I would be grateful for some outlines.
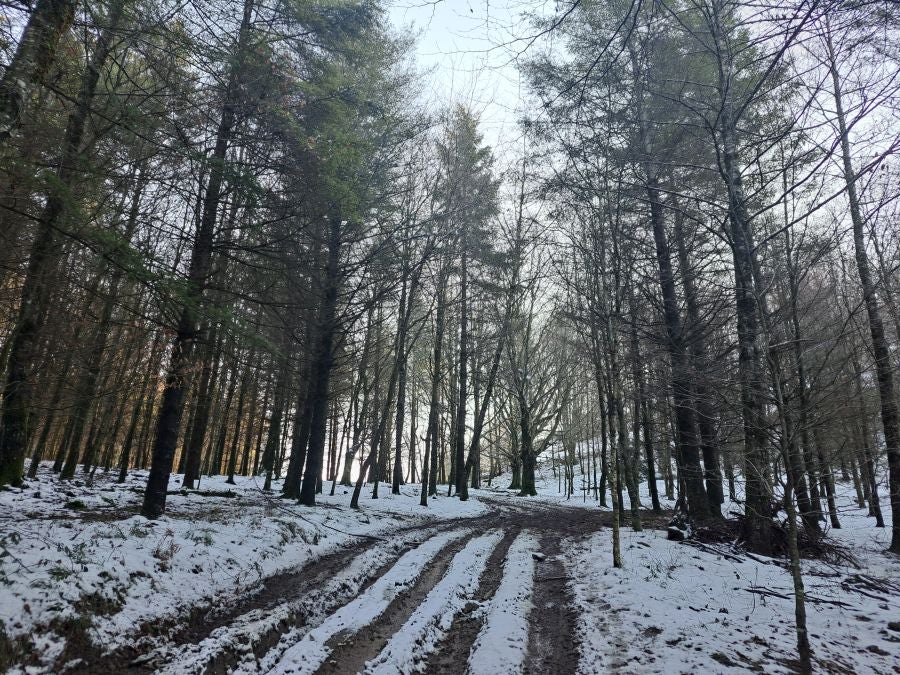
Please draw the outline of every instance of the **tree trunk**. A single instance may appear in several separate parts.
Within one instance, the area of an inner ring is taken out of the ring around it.
[[[282,497],[289,499],[295,499],[299,498],[309,442],[312,426],[312,398],[313,394],[312,369],[312,362],[313,356],[308,364],[301,369],[301,375],[299,379],[302,383],[300,389],[301,393],[295,407],[291,440],[290,456],[282,489]]]
[[[663,300],[663,311],[667,337],[666,344],[670,357],[673,394],[675,405],[675,421],[681,464],[680,468],[685,487],[688,512],[692,518],[701,521],[716,515],[703,483],[704,474],[700,464],[700,450],[697,437],[691,382],[676,294],[669,247],[664,228],[662,206],[659,201],[660,195],[651,178],[647,188],[659,274],[659,282]]]
[[[213,396],[216,386],[223,347],[223,343],[215,326],[211,332],[204,331],[209,337],[205,357],[202,364],[196,395],[196,406],[189,441],[184,447],[185,457],[185,469],[182,487],[193,489],[200,478],[201,461],[211,409]]]
[[[17,133],[23,122],[23,115],[33,87],[42,83],[56,59],[58,42],[73,21],[76,0],[39,0],[32,11],[16,50],[0,81],[0,143]]]
[[[826,40],[840,139],[844,176],[852,221],[856,263],[867,312],[881,406],[881,417],[889,471],[889,486],[892,517],[892,535],[889,551],[900,554],[900,422],[895,394],[891,358],[886,339],[875,287],[869,265],[864,234],[864,223],[856,188],[856,175],[852,165],[849,136],[844,109],[836,58],[829,28],[826,34]]]
[[[66,460],[59,478],[68,479],[73,478],[80,449],[84,444],[83,437],[84,427],[90,407],[95,403],[97,384],[107,346],[111,342],[110,335],[111,322],[118,297],[119,288],[123,275],[121,268],[117,268],[110,279],[105,300],[96,326],[87,343],[92,346],[87,363],[77,386],[78,398],[73,414],[74,427]],[[136,179],[136,186],[123,235],[123,241],[130,242],[137,225],[140,202],[145,185],[142,169]],[[93,453],[89,442],[86,446],[86,453]],[[104,263],[101,268],[101,276],[108,268]]]
[[[725,502],[719,463],[720,455],[715,426],[716,412],[711,400],[711,393],[706,385],[707,355],[705,340],[698,334],[685,339],[690,348],[697,427],[701,452],[703,459],[707,495],[710,501],[710,507],[713,514],[720,513],[721,504]],[[683,229],[684,214],[676,202],[675,207],[674,228],[679,264],[681,268],[687,314],[688,334],[692,331],[699,332],[702,325],[694,280],[694,272],[692,268]]]
[[[168,368],[160,411],[158,416],[150,471],[144,497],[142,512],[145,517],[153,519],[164,514],[169,476],[171,472],[183,409],[188,380],[193,363],[193,350],[197,335],[197,310],[202,301],[207,280],[210,273],[216,221],[226,170],[225,160],[237,119],[243,66],[249,41],[254,0],[245,0],[239,33],[236,58],[231,68],[209,172],[201,218],[194,238],[187,282],[186,298],[182,308]]]
[[[377,461],[378,450],[386,430],[389,417],[391,404],[394,398],[400,365],[399,360],[396,356],[396,349],[389,379],[388,390],[379,414],[377,427],[373,431],[371,440],[370,451],[361,467],[359,476],[355,485],[350,505],[353,508],[358,508],[359,499],[367,468]]]
[[[530,422],[530,412],[524,394],[520,392],[518,397],[520,434],[521,482],[519,496],[536,496],[535,473],[535,461],[533,441]]]
[[[281,434],[282,420],[287,394],[288,369],[282,358],[275,388],[272,416],[269,423],[269,430],[262,460],[262,467],[265,473],[264,491],[270,492],[274,465],[281,441]]]
[[[456,414],[456,425],[454,451],[456,472],[455,477],[456,494],[461,501],[466,501],[468,497],[468,478],[466,470],[465,448],[466,416],[468,373],[468,356],[467,295],[468,275],[467,262],[468,258],[464,232],[462,236],[463,240],[463,247],[460,272],[461,278],[460,336],[459,351],[458,380],[458,392]]]
[[[823,490],[827,497],[828,510],[831,527],[835,529],[840,529],[840,524],[837,515],[833,469],[831,465],[826,459],[824,453],[824,446],[817,427],[813,429],[813,436],[817,449],[821,479],[823,484]]]
[[[315,496],[321,476],[324,454],[330,378],[334,359],[333,348],[334,335],[337,327],[336,322],[337,303],[340,278],[341,218],[333,215],[329,224],[327,261],[324,293],[317,320],[316,345],[311,366],[310,389],[310,429],[305,471],[299,497],[299,503],[309,506],[315,505]]]
[[[208,475],[220,475],[223,471],[225,456],[226,445],[228,436],[229,418],[238,382],[237,363],[234,363],[235,367],[230,374],[228,387],[225,399],[218,414],[218,418],[214,425],[218,430],[218,434],[212,455],[212,459]]]
[[[433,496],[437,491],[437,469],[438,443],[440,438],[439,421],[440,387],[442,376],[442,352],[445,322],[447,277],[449,273],[447,261],[445,261],[439,277],[437,292],[437,304],[435,316],[434,343],[432,361],[432,373],[428,425],[427,433],[431,440],[431,451],[430,470],[428,478],[429,486],[428,495]]]
[[[768,476],[769,472],[765,433],[764,404],[766,397],[758,336],[757,298],[753,281],[750,224],[738,157],[737,126],[733,102],[734,76],[730,48],[722,34],[723,22],[720,12],[720,2],[713,4],[712,26],[713,38],[720,62],[720,70],[718,88],[722,103],[717,130],[720,136],[721,174],[729,199],[728,222],[734,265],[742,414],[744,430],[745,517],[743,523],[743,539],[752,550],[765,554],[772,551],[771,493]]]
[[[398,356],[399,362],[398,387],[395,420],[395,436],[394,459],[392,478],[392,494],[400,494],[400,486],[403,482],[402,467],[402,440],[404,428],[406,400],[406,383],[407,375],[406,348],[405,339],[398,342]],[[400,322],[404,323],[408,320],[407,303],[408,254],[407,250],[404,265],[399,312]],[[405,325],[398,325],[398,333],[405,336],[406,330]],[[412,306],[412,297],[408,302]]]
[[[235,484],[234,477],[237,467],[238,448],[240,440],[240,435],[244,413],[244,407],[246,402],[249,386],[250,377],[255,368],[254,364],[255,358],[255,350],[251,350],[251,352],[247,359],[247,366],[243,375],[239,389],[238,400],[235,417],[234,428],[228,456],[228,466],[226,483],[231,484]]]
[[[66,217],[73,199],[70,192],[79,179],[79,159],[93,100],[101,73],[113,48],[113,37],[122,15],[125,0],[117,0],[111,7],[107,18],[108,24],[101,32],[81,83],[75,106],[67,120],[60,161],[37,226],[37,232],[31,247],[15,330],[10,339],[1,414],[3,432],[0,436],[0,486],[7,484],[20,485],[22,481],[29,432],[29,413],[33,405],[31,387],[40,331],[46,316],[59,255],[57,231]],[[72,3],[42,2],[36,10],[41,12],[40,26],[36,25],[24,48],[32,51],[31,56],[23,55],[22,60],[32,60],[32,68],[45,69],[47,65],[33,64],[35,58],[42,62],[55,50],[56,32],[61,31],[70,19]],[[7,95],[5,103],[0,92],[0,105],[9,106],[14,97]],[[7,107],[5,113],[18,115],[18,109]]]

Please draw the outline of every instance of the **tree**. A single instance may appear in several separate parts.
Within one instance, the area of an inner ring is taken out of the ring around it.
[[[172,348],[160,412],[158,417],[150,471],[144,497],[142,511],[147,518],[157,518],[164,512],[169,478],[171,472],[184,406],[185,395],[189,385],[189,373],[194,361],[194,348],[199,330],[197,313],[211,267],[215,228],[226,167],[225,162],[242,104],[241,98],[245,63],[252,48],[252,23],[254,11],[254,0],[245,0],[236,39],[235,60],[231,66],[223,99],[220,116],[200,218],[192,245],[186,291]]]
[[[466,108],[456,107],[448,121],[444,137],[438,148],[441,165],[441,173],[438,187],[441,203],[443,226],[453,233],[456,243],[454,255],[458,257],[459,301],[459,343],[455,421],[455,434],[451,441],[455,468],[455,490],[461,500],[468,499],[468,481],[466,454],[467,403],[469,396],[469,366],[471,342],[470,332],[469,277],[471,266],[484,258],[490,244],[486,228],[496,209],[497,182],[491,174],[492,159],[490,149],[483,146],[477,127],[477,119]]]
[[[115,45],[114,40],[126,7],[126,0],[113,0],[104,19],[82,80],[75,104],[67,119],[63,145],[54,181],[48,193],[29,255],[26,277],[22,289],[17,324],[13,335],[10,339],[1,415],[3,432],[0,438],[0,485],[21,483],[29,431],[28,422],[33,372],[40,330],[48,312],[55,270],[60,254],[57,230],[65,220],[68,210],[73,208],[71,191],[78,179],[78,165],[91,108],[101,74]],[[50,36],[44,36],[36,49],[45,50]],[[36,55],[32,59],[45,60],[48,56]],[[26,39],[37,40],[36,36],[25,35]]]
[[[823,19],[822,35],[826,50],[826,63],[830,76],[834,101],[841,161],[852,225],[855,259],[867,315],[877,379],[885,447],[888,459],[892,516],[892,536],[889,548],[891,552],[900,554],[900,418],[894,386],[893,366],[883,324],[882,313],[867,253],[865,226],[857,189],[858,173],[853,166],[847,117],[844,107],[839,61],[829,16]]]
[[[7,66],[0,81],[0,143],[16,133],[22,125],[28,102],[35,87],[41,85],[57,58],[57,47],[60,39],[67,31],[73,19],[76,4],[75,0],[39,0],[32,10],[11,62]]]

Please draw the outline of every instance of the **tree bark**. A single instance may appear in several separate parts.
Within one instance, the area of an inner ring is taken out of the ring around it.
[[[249,42],[254,0],[245,0],[238,38],[236,59],[231,68],[209,172],[201,218],[194,238],[187,282],[186,295],[173,344],[156,430],[149,476],[144,496],[142,512],[145,517],[155,519],[165,512],[167,487],[175,453],[189,375],[193,361],[193,351],[197,336],[197,312],[202,301],[207,280],[210,272],[216,220],[226,171],[225,160],[237,120],[243,66]]]
[[[700,450],[697,437],[691,382],[681,320],[679,313],[669,246],[665,230],[662,205],[656,181],[648,164],[645,169],[647,185],[646,190],[650,208],[650,218],[654,239],[659,276],[658,280],[663,300],[663,311],[667,337],[666,344],[671,359],[671,376],[675,408],[676,440],[678,444],[689,515],[700,522],[716,515],[703,483],[704,474],[700,464]]]
[[[765,554],[772,551],[771,493],[768,476],[769,472],[765,433],[764,406],[766,395],[758,336],[759,321],[752,267],[752,246],[749,217],[740,169],[734,102],[734,75],[730,49],[723,34],[723,19],[720,15],[721,2],[713,2],[711,22],[712,35],[719,62],[718,92],[722,103],[717,125],[721,160],[720,173],[728,195],[728,225],[735,271],[735,288],[741,385],[741,399],[744,434],[745,516],[743,523],[743,539],[752,550]]]
[[[67,215],[73,198],[70,193],[80,174],[78,166],[87,123],[100,76],[113,47],[113,38],[123,14],[125,0],[116,0],[107,15],[107,26],[101,31],[81,83],[75,106],[67,120],[59,166],[37,225],[37,231],[30,252],[15,331],[11,338],[0,417],[3,431],[0,435],[0,486],[7,484],[21,485],[29,431],[28,424],[31,405],[32,372],[41,328],[47,314],[53,275],[59,256],[57,230]],[[56,47],[50,33],[36,27],[37,35],[26,38],[35,45],[25,48],[38,50],[32,58],[44,59],[41,53],[50,41]],[[69,3],[52,3],[56,11],[71,12]],[[56,18],[50,26],[62,26],[68,20]]]
[[[846,185],[853,231],[856,263],[864,298],[868,319],[880,399],[880,410],[889,470],[889,486],[892,517],[892,535],[889,551],[900,554],[900,421],[894,389],[893,370],[875,287],[869,265],[864,234],[864,222],[856,187],[856,176],[851,160],[849,133],[844,112],[841,85],[837,69],[837,61],[829,28],[826,32],[826,40],[840,139],[844,178]]]
[[[465,230],[462,235],[461,282],[460,331],[458,377],[458,391],[456,417],[455,445],[454,449],[456,470],[455,475],[455,482],[456,494],[461,501],[466,501],[468,497],[468,480],[465,455],[466,410],[468,391],[468,319],[467,315],[468,255]]]
[[[720,455],[715,426],[716,412],[711,400],[711,393],[706,383],[707,359],[707,351],[705,341],[700,334],[690,335],[691,331],[699,332],[701,325],[700,312],[692,268],[683,230],[684,215],[676,201],[674,220],[674,232],[678,254],[679,265],[681,269],[687,315],[686,342],[689,346],[690,351],[693,380],[693,395],[695,399],[696,417],[700,448],[702,452],[707,494],[713,514],[720,513],[721,505],[724,501],[721,470],[719,465]]]
[[[223,344],[216,327],[209,331],[203,331],[208,334],[207,353],[203,361],[196,393],[196,408],[192,422],[189,441],[185,445],[184,449],[185,457],[185,470],[183,478],[182,487],[193,489],[200,478],[201,461],[211,409],[213,395],[217,382]]]
[[[39,0],[31,13],[14,55],[0,82],[0,144],[17,132],[23,124],[23,115],[33,88],[42,84],[49,70],[56,60],[58,42],[72,23],[76,0]]]
[[[84,445],[83,433],[89,410],[95,401],[97,385],[106,349],[110,341],[111,322],[118,298],[119,286],[124,275],[121,269],[117,267],[110,280],[98,322],[87,343],[92,346],[87,363],[77,386],[78,397],[73,416],[74,427],[66,460],[59,478],[68,479],[73,478],[80,449]],[[141,170],[136,179],[137,186],[133,196],[123,236],[123,242],[130,242],[137,225],[141,197],[146,184]],[[90,456],[93,451],[91,443],[87,443],[85,452]],[[107,270],[107,265],[103,264],[101,274]]]
[[[333,216],[329,222],[327,259],[324,294],[317,318],[316,337],[317,343],[311,367],[309,403],[310,407],[310,421],[309,446],[306,455],[306,466],[300,491],[299,503],[309,506],[315,505],[315,497],[321,476],[324,455],[329,394],[329,387],[334,359],[333,346],[336,323],[337,302],[340,279],[341,223],[340,217]]]
[[[436,495],[437,488],[437,463],[439,435],[439,420],[440,386],[442,375],[442,352],[445,322],[447,277],[448,273],[447,262],[445,261],[439,277],[437,292],[437,304],[435,316],[434,343],[432,361],[432,374],[428,426],[427,433],[431,440],[431,456],[428,479],[429,485],[428,496]]]

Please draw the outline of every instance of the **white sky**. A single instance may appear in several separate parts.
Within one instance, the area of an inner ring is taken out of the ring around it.
[[[493,147],[495,156],[505,155],[521,136],[516,124],[522,109],[522,95],[524,91],[515,62],[527,45],[527,37],[533,33],[524,13],[554,13],[557,8],[555,2],[546,0],[392,0],[389,15],[397,27],[412,27],[419,36],[415,56],[419,68],[431,72],[424,98],[438,109],[459,102],[467,105],[479,114],[486,143]]]

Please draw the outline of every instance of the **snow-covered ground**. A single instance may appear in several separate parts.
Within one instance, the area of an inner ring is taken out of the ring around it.
[[[790,672],[795,655],[794,610],[791,579],[783,561],[751,556],[732,546],[669,542],[662,531],[622,529],[623,569],[612,568],[610,533],[597,502],[578,493],[567,500],[546,458],[540,464],[537,498],[517,498],[506,491],[510,476],[496,478],[467,502],[438,496],[426,510],[418,504],[418,486],[406,486],[398,497],[382,486],[380,500],[364,490],[361,511],[349,509],[350,489],[319,497],[320,506],[311,510],[262,492],[256,478],[237,478],[237,486],[205,477],[199,492],[182,494],[173,476],[166,517],[152,523],[137,515],[146,474],[136,471],[123,486],[101,475],[91,487],[82,481],[59,482],[46,466],[25,489],[0,491],[0,621],[13,646],[28,646],[50,665],[62,652],[70,624],[80,622],[93,643],[111,651],[142,636],[138,652],[161,673],[200,673],[223,651],[241,652],[231,660],[230,672],[312,672],[373,625],[394,625],[378,647],[357,661],[369,673],[415,672],[459,636],[448,634],[455,617],[465,613],[478,623],[467,638],[468,673],[489,675],[521,672],[547,606],[535,604],[535,593],[557,578],[559,603],[571,602],[575,643],[571,657],[581,673],[703,673]],[[900,673],[900,559],[884,553],[891,532],[886,490],[882,489],[882,509],[889,528],[879,529],[855,502],[852,484],[838,483],[838,505],[842,528],[827,535],[851,555],[842,562],[803,561],[809,631],[817,670],[824,672]],[[338,565],[325,558],[315,592],[277,600],[263,611],[248,607],[216,628],[181,644],[158,639],[145,627],[185,617],[193,609],[227,605],[278,573],[296,569],[336,551],[349,551]],[[490,557],[503,540],[508,547],[492,595],[476,599]],[[561,571],[537,573],[542,549]],[[559,526],[576,521],[589,524],[563,533]],[[513,505],[499,521],[492,514],[505,503]],[[261,655],[252,650],[274,634]],[[646,484],[641,485],[642,503],[649,506]],[[554,537],[560,548],[543,549]],[[528,520],[529,505],[540,518]],[[575,515],[559,506],[582,508]],[[427,575],[441,561],[441,572]]]
[[[485,611],[484,624],[472,648],[469,661],[468,675],[514,675],[521,672],[528,639],[528,617],[533,608],[532,599],[535,568],[533,554],[539,547],[535,537],[526,531],[519,535],[509,548],[503,570],[503,578],[494,596]]]
[[[613,569],[610,530],[565,541],[563,558],[578,616],[579,672],[698,673],[793,672],[791,661],[797,657],[792,580],[784,562],[757,556],[750,558],[723,546],[720,553],[666,540],[666,533],[655,529],[638,532],[622,527],[623,569]],[[817,671],[857,673],[900,673],[900,558],[885,553],[891,537],[891,518],[886,477],[881,477],[880,500],[886,528],[874,528],[874,519],[858,507],[852,483],[838,482],[836,502],[841,529],[827,529],[827,537],[852,556],[854,563],[803,561],[809,631]],[[575,465],[574,494],[567,497],[560,469],[554,474],[549,452],[539,459],[536,477],[537,502],[579,508],[604,509],[581,489],[590,483]],[[510,473],[492,479],[492,494],[509,494]],[[642,506],[650,507],[648,484],[642,481],[639,491]],[[674,502],[665,499],[663,481],[657,481],[662,508],[674,508]],[[727,499],[722,513],[741,513],[742,506]],[[742,484],[738,483],[738,499],[742,498]]]
[[[638,532],[622,527],[622,569],[613,569],[609,531],[566,542],[564,558],[578,615],[578,632],[581,643],[578,672],[699,673],[794,672],[796,653],[793,586],[785,561],[747,556],[728,545],[702,548],[667,541],[665,532],[650,530]],[[882,506],[887,528],[874,528],[874,520],[856,505],[852,485],[839,483],[837,504],[842,528],[829,530],[828,537],[851,555],[854,562],[804,561],[802,565],[807,603],[807,623],[816,672],[874,673],[900,672],[900,558],[885,553],[890,537],[890,515],[886,489],[882,491]]]
[[[375,620],[401,592],[409,588],[420,574],[425,565],[447,544],[463,535],[463,530],[436,535],[419,546],[403,555],[389,571],[378,579],[363,593],[331,615],[321,624],[304,635],[287,635],[283,641],[291,646],[282,653],[268,671],[274,675],[290,673],[305,675],[314,673],[329,656],[328,641],[340,633],[349,634],[355,633]]]
[[[567,495],[563,470],[559,463],[562,459],[558,454],[555,458],[549,450],[539,456],[536,463],[535,484],[537,495],[531,499],[544,503],[575,508],[582,507],[591,509],[604,508],[609,510],[609,496],[607,491],[607,507],[600,507],[592,489],[595,484],[591,471],[584,475],[576,461],[573,482],[573,495]],[[508,489],[513,477],[509,470],[488,481],[483,481],[483,492],[496,495],[511,495],[519,492]],[[648,481],[639,482],[638,492],[642,506],[647,509],[651,503]],[[663,509],[674,509],[675,501],[666,499],[663,480],[658,477],[658,498]],[[626,509],[628,505],[627,491],[623,491]],[[598,466],[597,475],[599,481],[600,470]]]
[[[446,574],[372,662],[366,664],[366,675],[408,675],[419,671],[424,658],[433,651],[439,641],[448,631],[454,618],[478,586],[478,581],[485,569],[488,557],[503,535],[497,531],[492,531],[471,540],[459,554],[454,557]]]
[[[61,482],[43,465],[36,480],[30,480],[25,488],[0,491],[0,626],[8,639],[38,653],[46,664],[52,662],[63,649],[67,623],[90,615],[89,635],[94,643],[111,649],[130,642],[143,624],[174,618],[190,609],[244,593],[267,576],[314,560],[353,540],[393,531],[402,526],[484,514],[486,507],[475,498],[467,501],[437,497],[427,509],[419,506],[417,486],[405,487],[398,497],[382,484],[379,499],[370,499],[370,489],[363,493],[360,511],[348,508],[352,489],[338,487],[336,496],[319,495],[317,509],[305,508],[278,498],[281,485],[276,481],[272,495],[263,494],[261,479],[236,477],[236,485],[227,485],[223,477],[204,478],[198,493],[169,494],[166,517],[150,522],[138,514],[147,472],[133,471],[125,484],[116,484],[114,473],[97,475],[91,487],[82,480]],[[173,475],[169,491],[178,491],[180,477]]]

